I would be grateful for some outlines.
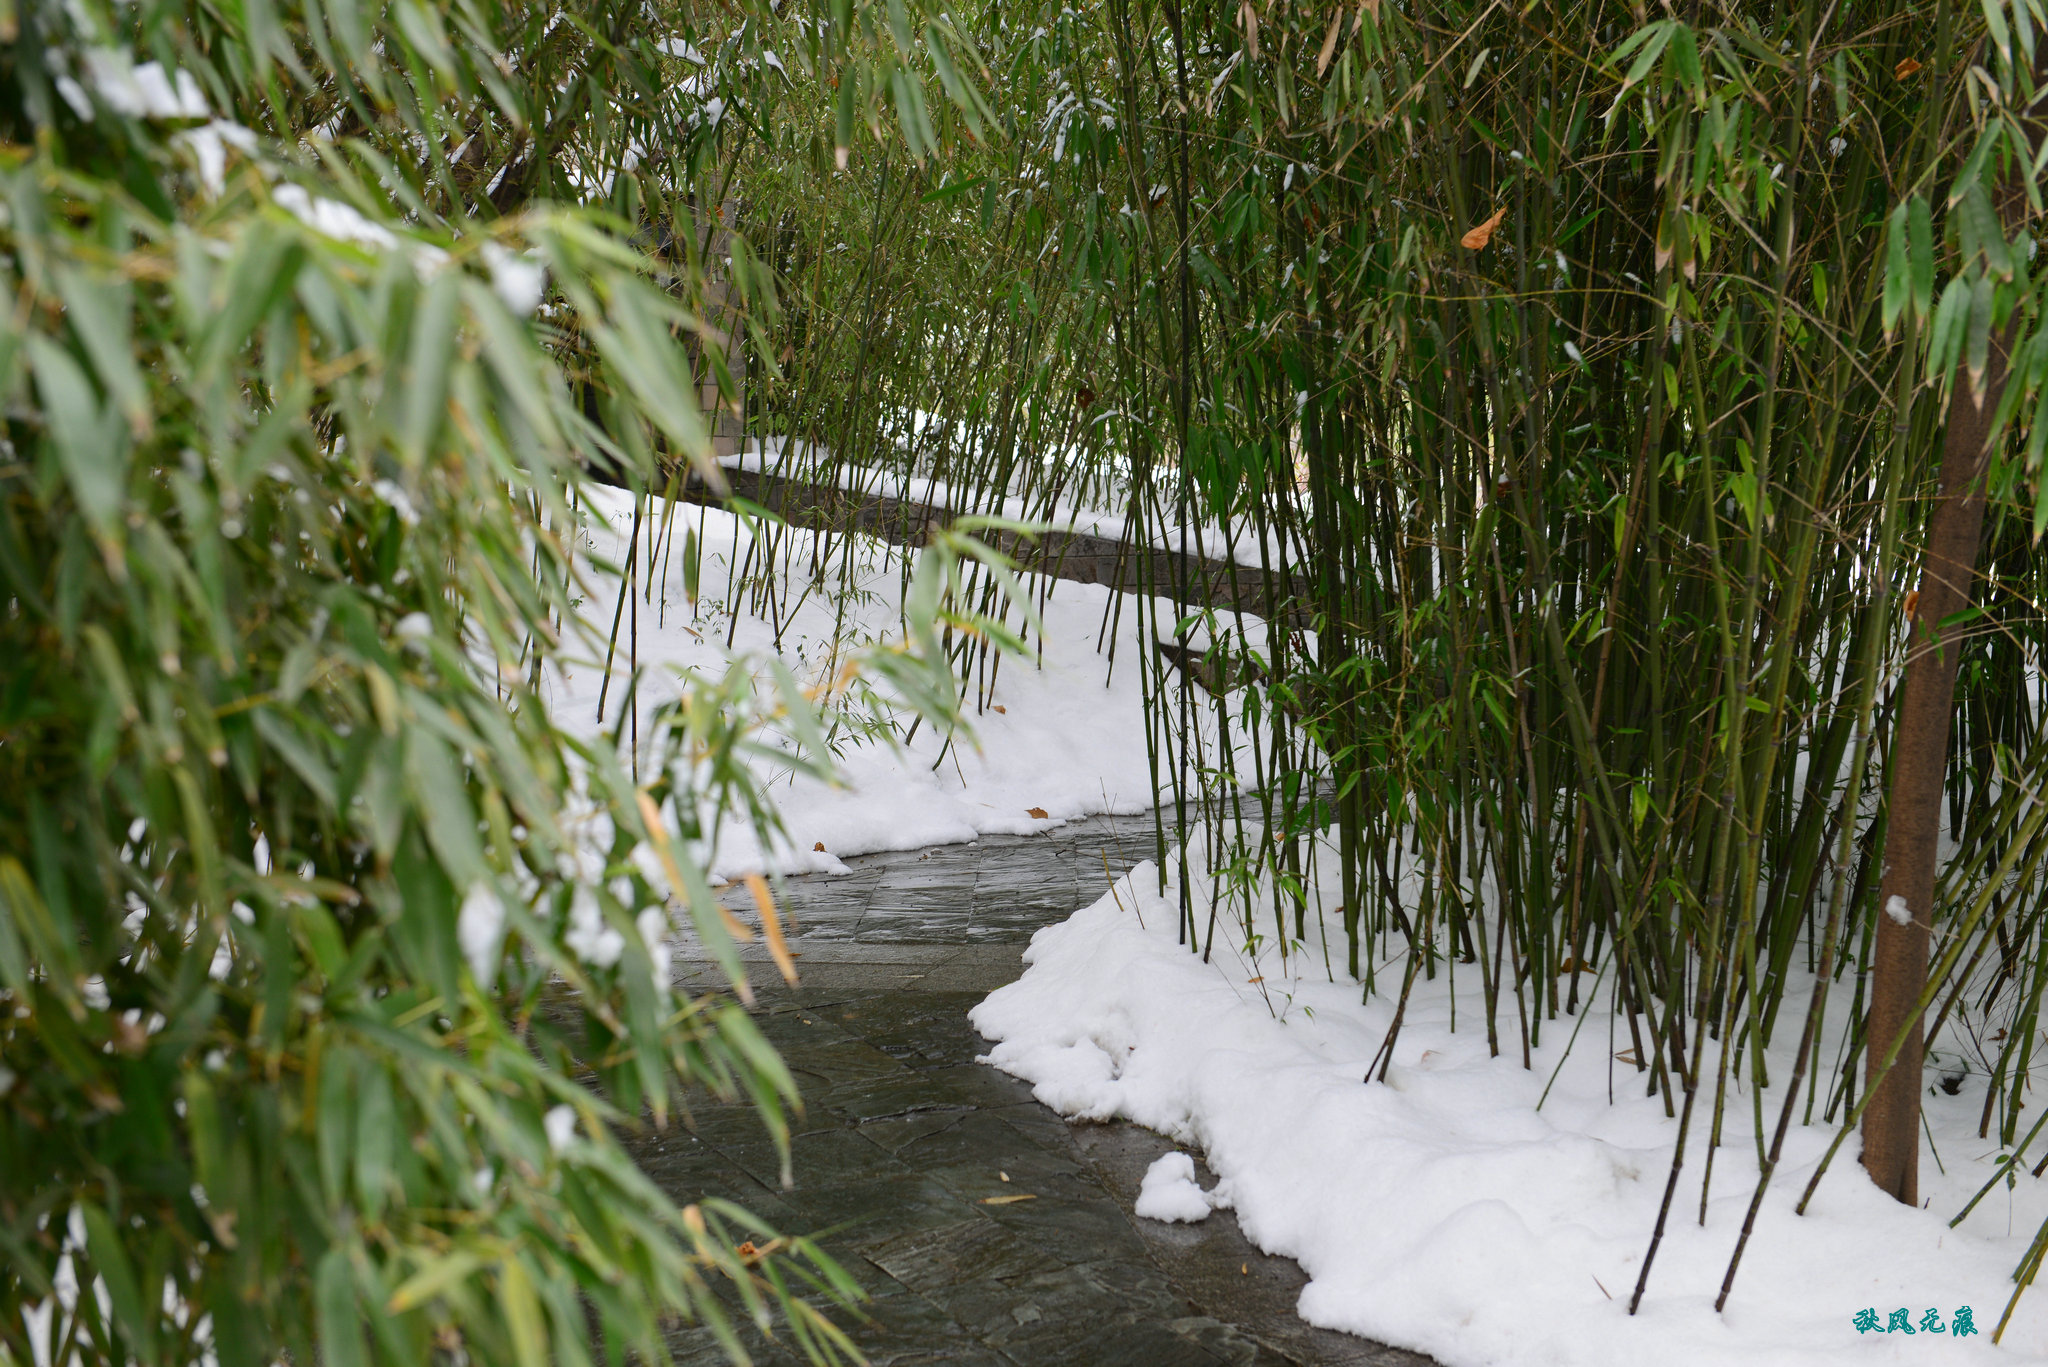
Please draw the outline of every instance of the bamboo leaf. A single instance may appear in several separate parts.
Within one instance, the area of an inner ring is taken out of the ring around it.
[[[334,1246],[321,1257],[314,1278],[314,1302],[323,1362],[328,1367],[372,1367],[362,1332],[362,1319],[355,1292],[353,1274],[346,1248]]]
[[[87,1233],[87,1245],[95,1268],[106,1287],[114,1319],[135,1356],[145,1364],[158,1360],[155,1307],[144,1300],[134,1267],[128,1258],[126,1247],[107,1212],[95,1203],[81,1203],[80,1208]]]
[[[1893,333],[1898,319],[1913,296],[1913,278],[1908,239],[1907,206],[1903,201],[1892,211],[1887,224],[1887,256],[1882,298],[1882,325],[1888,337]]]
[[[67,351],[40,335],[31,335],[26,346],[48,426],[66,481],[98,536],[110,546],[119,532],[125,499],[129,449],[121,424],[102,407],[82,369]]]

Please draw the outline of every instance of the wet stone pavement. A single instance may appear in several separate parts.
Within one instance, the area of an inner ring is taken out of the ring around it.
[[[850,859],[851,876],[790,879],[784,903],[802,983],[786,989],[756,944],[747,952],[760,1026],[797,1076],[806,1111],[792,1120],[792,1187],[782,1188],[775,1148],[749,1106],[693,1106],[695,1129],[628,1137],[638,1162],[679,1201],[726,1197],[788,1232],[835,1231],[820,1241],[871,1295],[865,1324],[837,1315],[875,1365],[958,1364],[962,1367],[1256,1367],[1430,1367],[1428,1358],[1306,1325],[1292,1311],[1305,1277],[1293,1262],[1254,1250],[1226,1210],[1195,1226],[1140,1220],[1131,1213],[1143,1171],[1172,1144],[1134,1125],[1070,1123],[1032,1099],[1028,1085],[974,1060],[988,1048],[965,1015],[987,992],[1021,975],[1021,951],[1034,930],[1097,898],[1114,875],[1153,853],[1152,818],[1094,818],[1039,835]],[[705,1330],[681,1330],[672,1347],[689,1367],[726,1360]],[[719,985],[717,969],[684,951],[680,982],[706,990]],[[797,1353],[749,1338],[759,1362],[796,1364]]]

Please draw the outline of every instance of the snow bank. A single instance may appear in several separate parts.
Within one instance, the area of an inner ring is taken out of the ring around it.
[[[789,873],[845,871],[840,856],[968,841],[993,833],[1025,834],[1088,815],[1150,811],[1153,784],[1141,698],[1139,611],[1135,597],[1111,614],[1108,588],[1062,580],[1044,610],[1040,659],[1008,658],[996,667],[987,707],[970,718],[972,732],[951,745],[929,725],[920,725],[907,745],[842,731],[834,742],[844,786],[823,785],[765,757],[758,763],[787,834],[764,848],[742,821],[727,826],[708,865],[718,879],[771,868]],[[744,611],[735,623],[717,606],[731,575],[759,575],[758,557],[749,565],[749,532],[732,513],[685,504],[676,509],[673,545],[658,558],[651,596],[643,588],[622,614],[608,576],[596,576],[581,614],[603,642],[620,619],[608,691],[603,653],[549,677],[550,709],[567,725],[593,735],[600,726],[599,696],[606,693],[602,728],[616,726],[634,664],[645,673],[637,704],[641,711],[673,695],[682,670],[723,672],[735,657],[760,667],[777,652],[775,613]],[[854,596],[843,603],[829,588],[808,588],[802,572],[780,585],[781,657],[806,685],[828,681],[853,647],[899,636],[902,555],[867,537],[829,542],[828,584],[836,580],[840,556],[852,555]],[[621,564],[631,541],[632,498],[622,490],[596,489],[586,493],[585,551]],[[693,603],[685,591],[683,542],[686,525],[702,546],[701,597]],[[788,563],[807,568],[816,534],[785,526],[776,533],[796,548]],[[659,502],[642,525],[639,555],[643,568]],[[1036,595],[1038,576],[1021,576]]]
[[[2048,1189],[2021,1172],[2017,1188],[1990,1196],[1957,1231],[1945,1223],[1991,1173],[1998,1142],[1976,1139],[1983,1080],[1925,1098],[1935,1147],[1922,1156],[1928,1211],[1904,1209],[1876,1190],[1845,1145],[1804,1218],[1791,1211],[1834,1130],[1794,1127],[1724,1315],[1712,1308],[1759,1170],[1747,1092],[1731,1103],[1702,1228],[1698,1219],[1709,1121],[1697,1120],[1671,1218],[1640,1314],[1625,1313],[1665,1186],[1677,1129],[1630,1062],[1628,1028],[1601,1009],[1547,1023],[1525,1072],[1511,994],[1501,1015],[1502,1056],[1490,1058],[1475,965],[1440,965],[1435,982],[1418,978],[1385,1085],[1361,1082],[1392,1020],[1393,1005],[1325,974],[1315,918],[1283,967],[1276,947],[1232,953],[1219,932],[1210,964],[1175,943],[1178,892],[1144,864],[1098,902],[1033,938],[1023,979],[994,993],[971,1013],[978,1030],[998,1043],[986,1061],[1035,1084],[1038,1099],[1071,1117],[1130,1119],[1201,1150],[1248,1237],[1266,1251],[1296,1258],[1311,1277],[1298,1305],[1306,1320],[1428,1353],[1449,1366],[1774,1364],[2036,1360],[2048,1346],[2048,1287],[2024,1297],[2000,1350],[1988,1343],[2012,1287],[2008,1276],[2048,1209]],[[1854,1318],[1868,1308],[1882,1327],[1903,1307],[1915,1327],[1934,1308],[1944,1333],[1858,1332]],[[1772,1077],[1788,1078],[1796,1027],[1772,1048]],[[1958,1340],[1946,1330],[1959,1307],[1971,1306],[1979,1335]],[[1398,961],[1379,980],[1399,989]]]

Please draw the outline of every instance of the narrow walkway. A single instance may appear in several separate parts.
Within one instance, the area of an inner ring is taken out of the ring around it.
[[[1293,1262],[1256,1252],[1227,1211],[1191,1227],[1138,1219],[1130,1213],[1143,1172],[1171,1143],[1134,1125],[1069,1123],[1033,1100],[1026,1085],[974,1060],[989,1047],[965,1020],[970,1006],[1022,972],[1020,952],[1034,930],[1066,916],[1153,849],[1151,818],[1098,818],[1039,835],[849,860],[851,877],[792,879],[786,910],[795,917],[801,987],[785,990],[764,955],[750,953],[760,1026],[798,1076],[807,1110],[793,1125],[794,1188],[780,1188],[774,1148],[748,1106],[697,1108],[697,1129],[632,1139],[640,1164],[679,1200],[725,1196],[789,1231],[841,1230],[822,1242],[875,1297],[854,1337],[876,1367],[940,1364],[962,1367],[1250,1367],[1430,1367],[1428,1358],[1305,1325],[1292,1311],[1305,1277]],[[673,1346],[688,1367],[724,1362],[707,1333],[686,1330]],[[701,958],[681,966],[684,983],[709,990],[719,977]],[[773,1345],[750,1344],[764,1363],[791,1364],[802,1359]]]

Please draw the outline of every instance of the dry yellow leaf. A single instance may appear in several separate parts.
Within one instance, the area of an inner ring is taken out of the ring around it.
[[[1036,1199],[1035,1194],[1017,1194],[1013,1195],[997,1196],[982,1199],[981,1204],[996,1205],[1006,1205]]]
[[[1460,244],[1467,249],[1476,250],[1482,249],[1488,245],[1495,231],[1504,219],[1507,210],[1504,205],[1489,218],[1464,234]]]
[[[795,987],[798,982],[797,971],[783,935],[780,918],[767,882],[758,872],[745,875],[746,884],[761,918],[771,957],[787,983]]]
[[[1901,81],[1905,80],[1923,68],[1923,64],[1915,59],[1908,57],[1900,60],[1896,65],[1894,70],[1895,78]]]

